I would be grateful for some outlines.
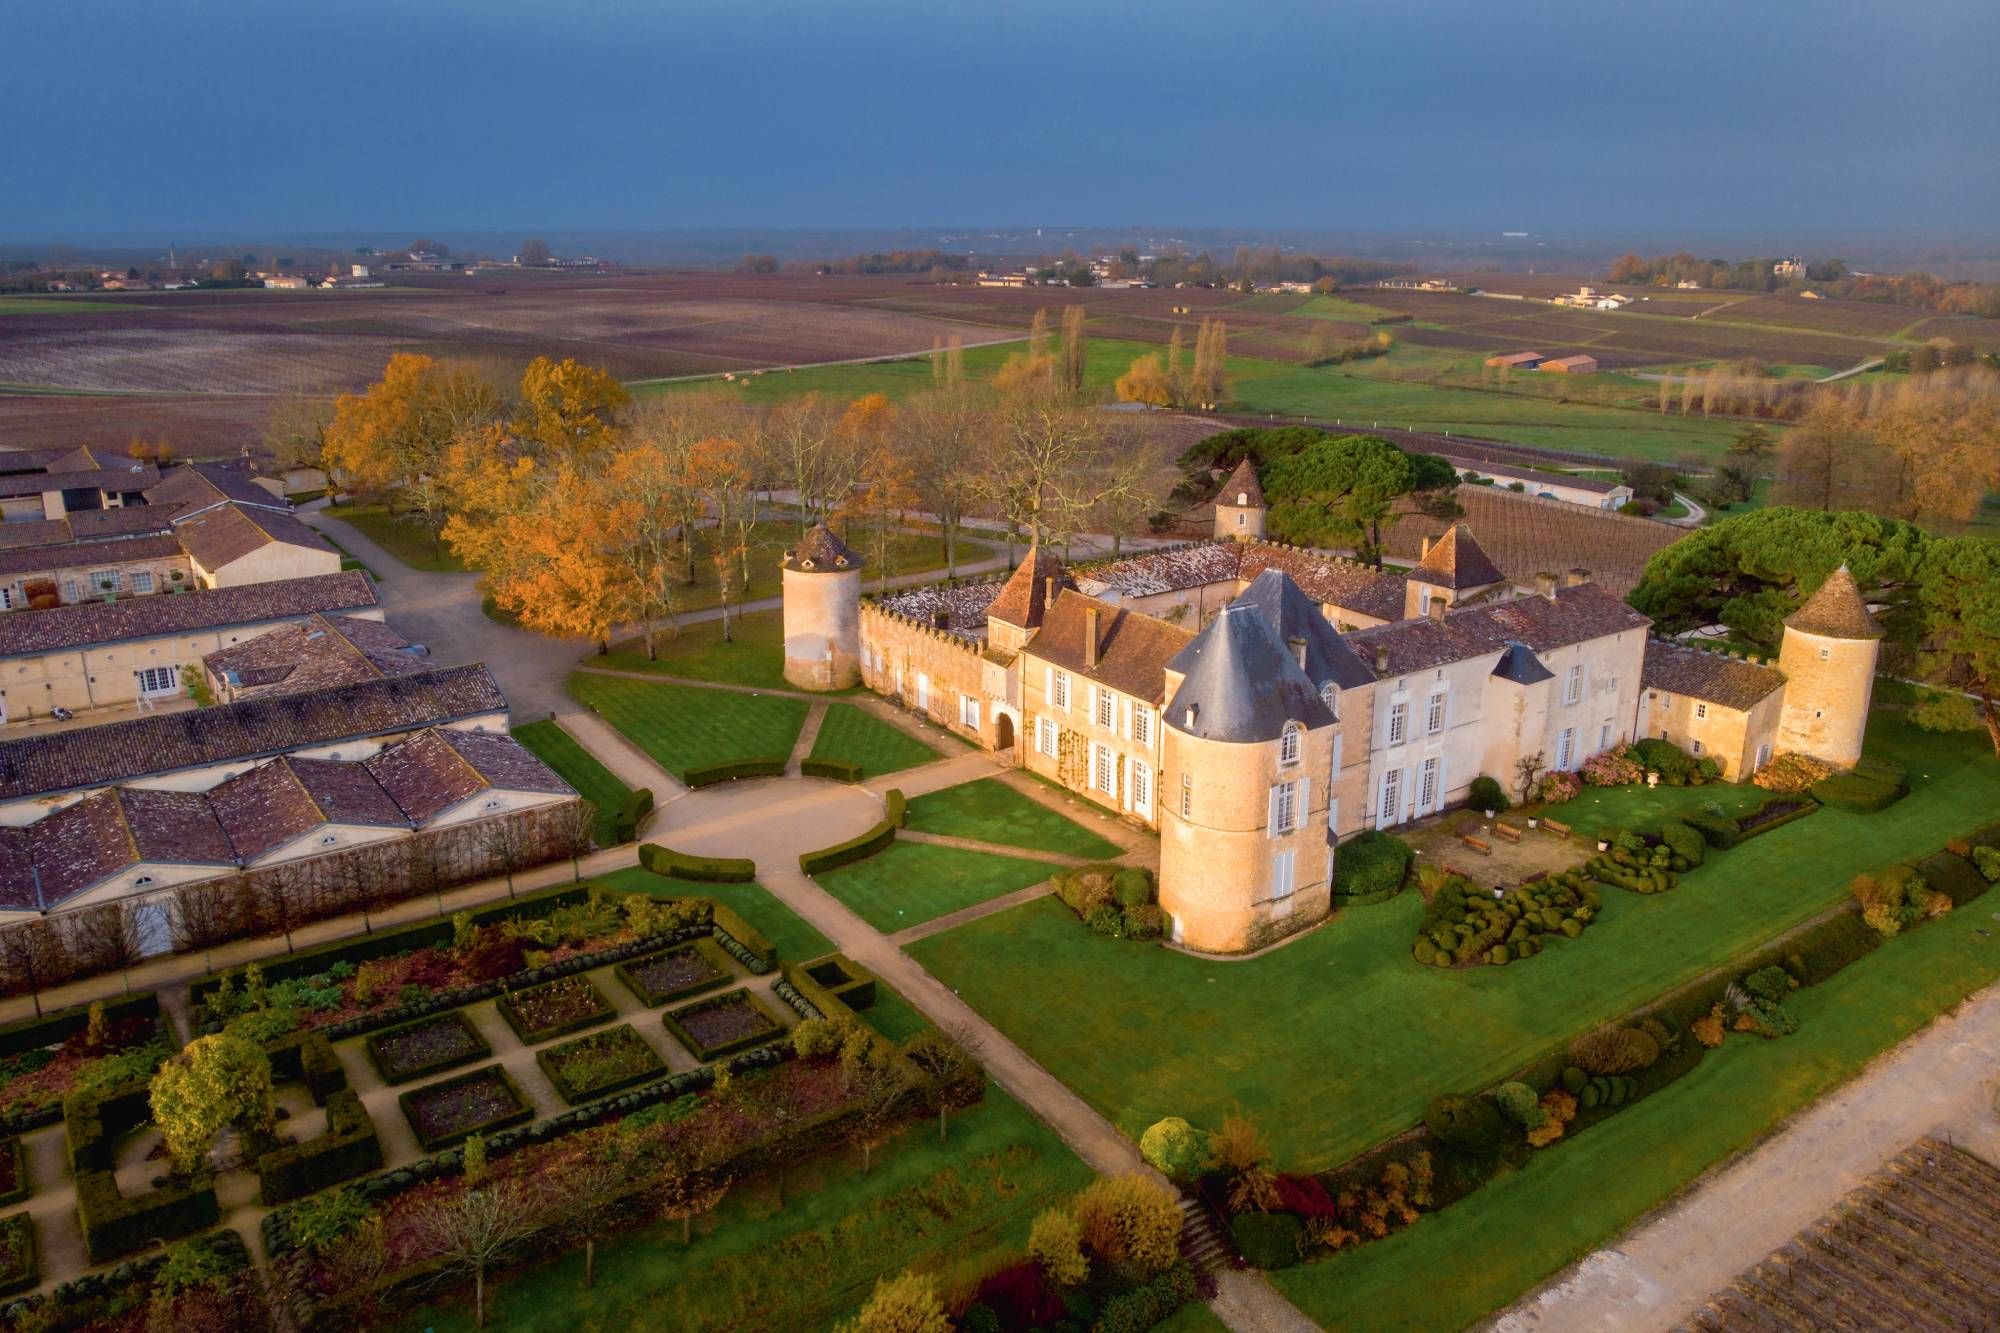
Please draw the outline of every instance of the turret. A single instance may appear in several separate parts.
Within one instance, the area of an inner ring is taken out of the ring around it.
[[[1217,540],[1257,541],[1265,536],[1267,505],[1253,461],[1247,457],[1240,461],[1218,493],[1215,503],[1214,536]]]
[[[1484,598],[1507,587],[1506,576],[1494,565],[1464,524],[1455,524],[1437,539],[1423,538],[1420,561],[1406,574],[1405,619],[1427,616]]]
[[[784,676],[788,683],[806,690],[838,690],[854,686],[860,681],[860,573],[863,561],[823,524],[815,524],[793,548],[786,551],[782,563],[782,609],[785,653]]]
[[[1872,615],[1851,572],[1842,564],[1785,623],[1778,664],[1787,682],[1775,740],[1777,751],[1803,753],[1846,768],[1860,759],[1883,631]]]

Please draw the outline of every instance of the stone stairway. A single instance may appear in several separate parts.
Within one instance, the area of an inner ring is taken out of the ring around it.
[[[1198,1201],[1183,1195],[1179,1204],[1183,1219],[1180,1235],[1180,1247],[1183,1255],[1197,1272],[1212,1273],[1235,1266],[1233,1252],[1211,1216]]]

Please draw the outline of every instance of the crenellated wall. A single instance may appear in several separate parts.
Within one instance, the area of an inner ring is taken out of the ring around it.
[[[979,645],[972,640],[864,601],[859,612],[860,676],[866,687],[989,749],[994,748],[994,726],[983,678],[984,661]],[[965,711],[968,698],[978,707],[976,725]]]

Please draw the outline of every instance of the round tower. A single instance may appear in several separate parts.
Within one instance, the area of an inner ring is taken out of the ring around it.
[[[1775,741],[1776,751],[1803,753],[1843,767],[1852,766],[1861,757],[1883,630],[1872,616],[1853,577],[1844,564],[1785,622],[1778,664],[1787,681]]]
[[[860,681],[860,583],[862,560],[823,524],[815,524],[795,547],[786,551],[782,563],[782,610],[785,654],[784,677],[789,684],[802,689],[831,691],[852,687]]]
[[[1267,503],[1253,462],[1247,456],[1237,466],[1218,492],[1215,502],[1214,534],[1215,540],[1261,541],[1266,535]]]

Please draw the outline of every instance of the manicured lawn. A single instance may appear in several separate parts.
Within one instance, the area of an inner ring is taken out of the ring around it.
[[[1923,1027],[1932,1017],[2000,977],[2000,936],[1991,929],[1992,894],[1899,938],[1789,1001],[1803,1022],[1799,1033],[1775,1041],[1733,1036],[1682,1079],[1558,1147],[1534,1155],[1524,1169],[1501,1176],[1465,1200],[1403,1232],[1317,1264],[1271,1275],[1281,1291],[1327,1328],[1368,1329],[1459,1329],[1510,1303],[1582,1255],[1608,1243],[1710,1167],[1747,1148],[1808,1104],[1859,1073],[1872,1058]],[[1718,1270],[1714,1284],[1720,1288],[1731,1274]],[[1759,1256],[1735,1256],[1745,1266]]]
[[[876,985],[876,1000],[868,1009],[861,1011],[864,1019],[880,1033],[894,1041],[900,1042],[932,1027],[922,1013],[884,982],[878,979]]]
[[[575,672],[569,679],[570,692],[580,702],[592,708],[677,778],[690,767],[732,760],[789,755],[810,707],[804,699],[752,694]]]
[[[1092,1174],[1047,1127],[994,1086],[980,1105],[952,1116],[948,1142],[938,1143],[933,1120],[914,1121],[864,1175],[855,1153],[819,1159],[786,1172],[782,1190],[770,1174],[737,1187],[714,1215],[696,1221],[694,1244],[682,1247],[679,1222],[645,1226],[599,1244],[597,1286],[582,1288],[582,1251],[498,1278],[488,1289],[495,1327],[527,1333],[570,1333],[593,1329],[747,1330],[831,1328],[865,1301],[877,1278],[913,1267],[935,1274],[946,1293],[965,1288],[1024,1246],[1033,1216],[1088,1183]],[[470,1329],[469,1295],[457,1294],[410,1312],[399,1325],[408,1331]]]
[[[1213,961],[1094,935],[1053,899],[1032,902],[910,945],[912,955],[1132,1137],[1170,1113],[1212,1126],[1238,1105],[1262,1122],[1282,1164],[1306,1170],[1331,1166],[1414,1123],[1428,1098],[1441,1089],[1474,1089],[1492,1084],[1563,1040],[1740,954],[1843,897],[1854,873],[1929,852],[1989,819],[2000,806],[2000,767],[1980,738],[1920,733],[1878,709],[1868,748],[1909,765],[1913,793],[1886,811],[1864,817],[1826,809],[1712,857],[1671,892],[1649,897],[1607,891],[1602,915],[1585,936],[1505,968],[1441,971],[1416,965],[1408,951],[1423,904],[1415,893],[1349,913],[1302,939],[1252,962]]]
[[[909,802],[907,827],[920,831],[1087,858],[1102,859],[1118,856],[1122,848],[1098,834],[1031,799],[998,778],[988,778],[926,794]]]
[[[539,757],[595,806],[597,815],[593,834],[600,846],[612,846],[614,815],[631,790],[554,721],[544,721],[515,726],[512,731],[513,737]]]
[[[113,311],[130,308],[115,301],[78,298],[58,294],[49,296],[0,296],[0,315],[13,314],[28,314],[32,315]]]
[[[1058,868],[1050,863],[938,845],[898,840],[878,855],[816,877],[820,885],[881,931],[891,933],[1041,882]],[[1073,916],[1064,911],[1072,927],[1080,930]]]
[[[783,678],[783,631],[781,610],[769,610],[734,618],[731,641],[723,642],[719,620],[701,621],[682,625],[677,635],[663,630],[656,639],[657,658],[648,659],[642,640],[622,640],[609,653],[595,658],[592,665],[619,670],[655,672],[664,675],[766,688],[791,688]]]
[[[852,703],[830,703],[811,752],[811,758],[854,762],[861,765],[865,777],[870,778],[932,762],[940,757],[939,751]]]
[[[350,502],[328,507],[327,516],[350,524],[411,568],[426,572],[462,572],[467,568],[442,541],[434,543],[420,516],[393,516],[385,504]]]
[[[753,377],[739,376],[731,388],[748,402],[775,401],[811,392],[842,402],[880,391],[893,399],[933,387],[934,381],[929,356],[917,355],[903,360],[814,367]],[[1165,354],[1165,344],[1090,337],[1086,343],[1086,381],[1089,386],[1108,390],[1138,355]],[[963,359],[969,379],[989,380],[1011,356],[1024,352],[1025,333],[967,328],[966,342],[982,342],[991,338],[1006,338],[1010,341],[984,346],[967,346]],[[637,394],[699,390],[715,392],[719,379],[674,383],[649,383],[642,381],[628,386]]]
[[[1379,307],[1368,305],[1336,295],[1317,294],[1288,313],[1294,316],[1365,324],[1390,312]]]
[[[1573,827],[1580,835],[1594,840],[1610,829],[1656,832],[1663,822],[1700,811],[1702,806],[1711,802],[1721,805],[1727,815],[1736,816],[1756,807],[1774,794],[1750,784],[1711,783],[1701,787],[1662,787],[1650,789],[1641,784],[1610,788],[1585,787],[1575,800],[1539,811]],[[1509,815],[1510,822],[1520,824],[1524,816],[1517,812]]]
[[[798,962],[834,951],[832,943],[758,883],[704,883],[662,877],[637,866],[599,877],[597,881],[616,891],[645,893],[659,897],[704,897],[729,906],[772,942],[782,960]]]

